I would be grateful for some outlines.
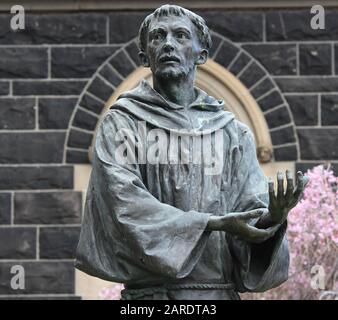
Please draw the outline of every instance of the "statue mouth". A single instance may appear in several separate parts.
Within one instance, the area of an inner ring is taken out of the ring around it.
[[[165,56],[160,57],[159,62],[162,63],[171,62],[175,62],[179,63],[180,61],[180,59],[178,57],[169,55],[165,55]]]

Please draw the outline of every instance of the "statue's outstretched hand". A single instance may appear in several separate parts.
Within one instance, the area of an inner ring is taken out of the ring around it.
[[[254,243],[261,243],[272,237],[287,218],[289,212],[301,199],[305,188],[309,180],[307,176],[303,176],[302,172],[297,172],[296,188],[295,188],[291,172],[287,170],[286,172],[287,184],[286,192],[284,194],[284,177],[280,171],[277,175],[277,181],[278,185],[277,190],[277,197],[275,194],[273,181],[269,181],[269,208],[257,209],[245,212],[236,212],[228,213],[223,216],[210,216],[207,229],[213,231],[224,231],[239,239]],[[255,218],[259,218],[259,219],[254,226],[249,224],[249,221]]]
[[[253,243],[260,243],[265,241],[274,235],[277,230],[278,230],[278,226],[271,227],[264,229],[260,229],[253,226],[249,224],[249,220],[256,218],[268,213],[268,209],[256,209],[251,211],[243,212],[236,212],[228,213],[223,216],[210,216],[208,224],[207,229],[213,231],[225,231],[235,237],[242,240]]]
[[[288,214],[292,208],[294,208],[301,199],[303,195],[303,192],[306,186],[309,181],[308,177],[304,176],[300,171],[297,172],[296,187],[294,184],[292,174],[288,169],[286,172],[287,185],[286,192],[284,192],[284,180],[283,173],[278,172],[277,177],[277,197],[275,194],[274,187],[274,183],[271,179],[269,182],[269,212],[264,214],[256,226],[259,227],[269,227],[278,224],[282,224],[287,218]]]

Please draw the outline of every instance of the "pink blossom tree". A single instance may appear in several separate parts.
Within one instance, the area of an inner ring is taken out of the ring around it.
[[[245,294],[241,297],[245,299],[338,299],[338,293],[338,193],[337,189],[338,183],[338,179],[329,168],[325,168],[321,165],[308,170],[306,174],[309,178],[309,184],[305,190],[303,199],[290,213],[288,217],[288,237],[290,248],[291,261],[288,281],[279,287],[265,293]]]

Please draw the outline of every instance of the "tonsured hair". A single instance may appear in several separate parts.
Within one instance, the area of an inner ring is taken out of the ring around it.
[[[141,25],[139,32],[139,49],[145,53],[147,42],[147,38],[150,22],[151,24],[152,20],[162,16],[171,16],[171,15],[180,17],[184,16],[188,17],[195,26],[197,31],[199,41],[203,49],[209,50],[211,48],[212,42],[209,30],[206,24],[204,19],[198,15],[186,9],[176,5],[163,5],[158,8],[151,14],[147,16]]]

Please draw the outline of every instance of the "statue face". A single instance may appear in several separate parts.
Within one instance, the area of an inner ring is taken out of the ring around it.
[[[146,55],[152,72],[155,77],[176,78],[185,76],[194,71],[196,65],[205,62],[207,55],[206,50],[202,50],[195,27],[188,17],[184,16],[180,17],[172,16],[163,16],[153,20],[149,27]],[[204,52],[203,58],[201,62],[201,52]]]

